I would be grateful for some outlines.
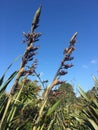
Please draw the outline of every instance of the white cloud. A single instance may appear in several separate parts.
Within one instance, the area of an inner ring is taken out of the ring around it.
[[[45,75],[44,72],[40,72],[40,75],[41,77]]]
[[[96,58],[95,60],[94,58],[93,61],[92,59],[90,63],[92,64],[96,64],[97,62]]]
[[[88,66],[86,65],[82,65],[82,68],[87,69],[88,69]]]

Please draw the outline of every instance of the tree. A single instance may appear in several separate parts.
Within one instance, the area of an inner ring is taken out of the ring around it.
[[[49,101],[53,103],[54,102],[58,100],[58,99],[62,99],[62,104],[64,105],[65,103],[65,105],[70,103],[71,104],[75,102],[76,101],[76,97],[75,93],[71,84],[67,83],[63,83],[58,87],[59,88],[55,90],[51,90],[49,98]]]

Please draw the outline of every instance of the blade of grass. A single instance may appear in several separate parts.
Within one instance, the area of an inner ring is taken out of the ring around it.
[[[50,107],[46,115],[49,116],[56,110],[59,105],[61,101],[62,100],[58,100],[52,107]]]
[[[5,91],[5,90],[8,85],[17,74],[19,72],[16,71],[11,74],[11,75],[1,87],[0,92],[0,93],[4,91]]]
[[[88,120],[91,124],[95,130],[98,130],[98,126],[92,119],[88,118],[87,117]]]
[[[14,101],[13,99],[14,103],[7,119],[7,122],[11,122],[14,117],[15,113],[17,109],[18,108],[14,106],[15,103],[16,105],[16,103],[18,100],[21,94],[22,90],[24,86],[24,84],[23,84],[19,92],[15,97],[14,95],[15,100]],[[10,128],[6,129],[9,130],[9,129]],[[9,124],[9,126],[10,126],[10,125]]]
[[[89,102],[89,100],[85,93],[82,89],[81,86],[77,86],[79,87],[79,91],[81,95],[85,100]]]

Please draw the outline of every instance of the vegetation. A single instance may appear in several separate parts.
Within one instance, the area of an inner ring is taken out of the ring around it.
[[[11,67],[14,64],[10,64],[9,66],[3,75],[0,79],[0,130],[98,130],[98,81],[95,76],[94,78],[95,84],[93,88],[86,93],[84,92],[80,86],[79,85],[80,96],[76,98],[72,85],[61,80],[61,77],[67,74],[68,73],[68,69],[72,67],[73,65],[69,62],[75,58],[71,56],[73,51],[75,50],[75,47],[77,32],[73,35],[69,42],[69,43],[68,47],[64,49],[63,57],[56,73],[51,84],[47,86],[46,83],[49,81],[42,81],[39,74],[36,71],[36,69],[38,61],[35,57],[36,55],[36,51],[40,48],[36,45],[35,41],[39,41],[39,37],[41,36],[41,33],[36,33],[35,31],[39,24],[41,9],[41,5],[37,10],[34,17],[31,28],[31,31],[28,33],[23,33],[25,39],[23,42],[27,44],[27,46],[22,58],[20,69],[12,73],[6,81],[4,79],[7,72]],[[7,94],[6,89],[13,79],[14,79],[14,83],[13,84],[10,92],[8,93]],[[35,76],[37,80],[33,80],[33,81],[28,77],[30,76]],[[30,65],[30,61],[32,61],[32,64]]]

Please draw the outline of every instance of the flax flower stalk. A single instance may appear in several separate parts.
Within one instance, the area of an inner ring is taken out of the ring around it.
[[[20,77],[23,75],[25,67],[28,61],[30,61],[34,58],[31,57],[35,55],[35,51],[39,48],[35,47],[34,46],[34,42],[39,39],[38,38],[41,34],[42,33],[38,33],[38,34],[34,32],[37,27],[38,27],[39,19],[41,11],[41,7],[42,9],[41,5],[37,10],[34,17],[31,28],[31,33],[26,34],[25,32],[23,33],[26,38],[26,41],[24,41],[28,43],[27,44],[26,51],[25,51],[23,56],[22,59],[21,65],[15,81],[12,88],[10,92],[10,95],[14,95],[17,88]]]
[[[43,115],[43,111],[48,99],[48,97],[50,93],[50,92],[54,86],[62,83],[63,82],[59,80],[60,76],[61,76],[60,73],[62,70],[63,68],[63,73],[64,71],[66,75],[67,74],[65,70],[64,69],[64,65],[67,60],[68,62],[68,57],[69,59],[69,61],[73,59],[74,58],[70,57],[72,53],[75,49],[74,47],[76,42],[76,40],[77,32],[75,33],[74,34],[71,39],[70,42],[69,46],[67,47],[69,48],[65,48],[64,52],[64,56],[62,62],[61,62],[59,67],[53,79],[52,83],[48,86],[44,95],[44,100],[43,100],[41,108],[40,108],[38,117],[35,123],[35,127],[34,125],[33,130],[37,130],[38,123],[39,123],[41,118]],[[68,66],[67,69],[73,66],[71,65],[66,65]]]
[[[39,48],[35,47],[37,48],[34,47],[34,42],[38,41],[40,39],[38,39],[41,35],[41,33],[36,33],[34,32],[37,27],[38,27],[39,19],[41,11],[41,5],[37,10],[34,17],[31,28],[31,32],[27,34],[24,32],[23,34],[26,39],[27,40],[23,41],[27,43],[27,46],[22,58],[22,62],[21,63],[20,68],[17,75],[13,85],[10,92],[9,97],[4,113],[0,123],[0,129],[2,129],[2,126],[6,116],[8,110],[10,105],[13,100],[13,96],[15,95],[18,85],[18,83],[21,77],[26,75],[23,74],[26,74],[25,68],[28,62],[32,60],[33,60],[33,56],[37,53],[34,52]],[[31,67],[32,70],[27,70],[28,74],[32,74],[34,71],[36,63],[35,62],[37,61],[33,61],[33,63]]]

